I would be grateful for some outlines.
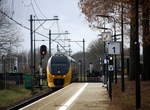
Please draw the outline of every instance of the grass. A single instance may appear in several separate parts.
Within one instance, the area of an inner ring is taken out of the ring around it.
[[[23,88],[12,88],[14,89],[10,89],[0,90],[0,109],[4,109],[11,105],[23,100],[30,97],[31,95],[31,91]]]
[[[108,110],[135,110],[135,81],[127,81],[126,79],[125,84],[125,92],[121,92],[121,84],[119,81],[118,84],[115,85],[115,83],[113,86],[112,101],[110,105]],[[141,108],[138,110],[150,110],[150,81],[146,81],[148,82],[141,82]]]

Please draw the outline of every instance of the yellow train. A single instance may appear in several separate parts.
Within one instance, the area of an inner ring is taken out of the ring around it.
[[[61,88],[65,86],[66,86],[72,82],[70,81],[74,81],[78,79],[77,78],[76,76],[77,76],[75,72],[76,72],[76,64],[74,59],[68,56],[61,54],[57,54],[55,55],[50,57],[49,61],[48,59],[47,70],[47,77],[48,87],[49,87],[53,89],[57,88]]]

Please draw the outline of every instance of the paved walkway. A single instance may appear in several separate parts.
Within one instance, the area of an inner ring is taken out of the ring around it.
[[[70,110],[107,110],[108,106],[108,105],[110,101],[108,97],[108,95],[106,89],[107,88],[102,87],[102,84],[98,83],[89,83],[88,85],[79,97],[70,108]]]
[[[68,86],[60,90],[55,92],[55,93],[49,95],[21,109],[22,110],[107,110],[110,100],[109,101],[108,95],[106,89],[107,88],[103,88],[101,83],[73,83]]]

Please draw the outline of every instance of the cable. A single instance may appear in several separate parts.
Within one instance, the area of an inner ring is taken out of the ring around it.
[[[11,4],[11,8],[12,18],[14,14],[15,14],[14,7],[14,0],[12,0]]]
[[[34,13],[37,19],[39,19],[35,10],[32,0],[31,1],[31,6]],[[42,24],[39,20],[38,22],[39,24],[39,28],[41,26],[44,30],[48,30],[50,29],[46,28],[43,26],[44,22]],[[35,1],[34,1],[36,5],[37,5]],[[47,19],[46,16],[45,18]],[[37,9],[38,9],[38,8],[37,7]]]
[[[37,19],[38,19],[38,17],[35,10],[34,6],[32,2],[32,0],[31,1],[31,6],[34,13]]]
[[[47,19],[47,18],[41,10],[41,9],[36,1],[37,0],[34,0],[34,2],[37,8],[43,17]]]
[[[28,27],[23,25],[17,21],[13,19],[13,18],[9,16],[4,12],[0,10],[0,13],[7,17],[7,18],[11,20],[21,27],[30,31],[30,27],[29,29]],[[37,34],[49,39],[50,38],[38,32],[34,32]],[[60,45],[66,52],[66,49],[58,42],[54,40],[51,41],[53,41]]]
[[[26,30],[31,30],[29,28],[23,25],[17,21],[13,19],[13,18],[9,16],[4,12],[0,10],[1,15],[2,14],[14,22],[18,25],[22,27],[23,28],[28,29]]]
[[[80,47],[83,48],[78,42],[74,42]]]
[[[47,19],[47,18],[43,12],[42,11],[36,0],[33,0],[37,8],[43,17]],[[34,12],[37,18],[38,18],[33,4],[32,0],[31,0],[31,4]],[[55,22],[48,28],[46,28],[42,25],[41,25],[44,30],[49,30],[55,23]],[[60,30],[59,26],[58,21],[56,21],[57,25],[58,32],[59,34]],[[39,24],[41,24],[40,21]]]
[[[22,0],[21,3],[22,3],[24,7],[30,7],[31,5],[31,1],[29,4],[25,4],[24,1],[25,0]]]

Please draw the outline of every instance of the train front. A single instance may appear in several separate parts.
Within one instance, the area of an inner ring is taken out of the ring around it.
[[[69,59],[68,60],[67,56],[53,56],[49,59],[47,67],[47,74],[48,86],[52,88],[60,88],[65,86],[69,84],[71,80],[71,67]]]

